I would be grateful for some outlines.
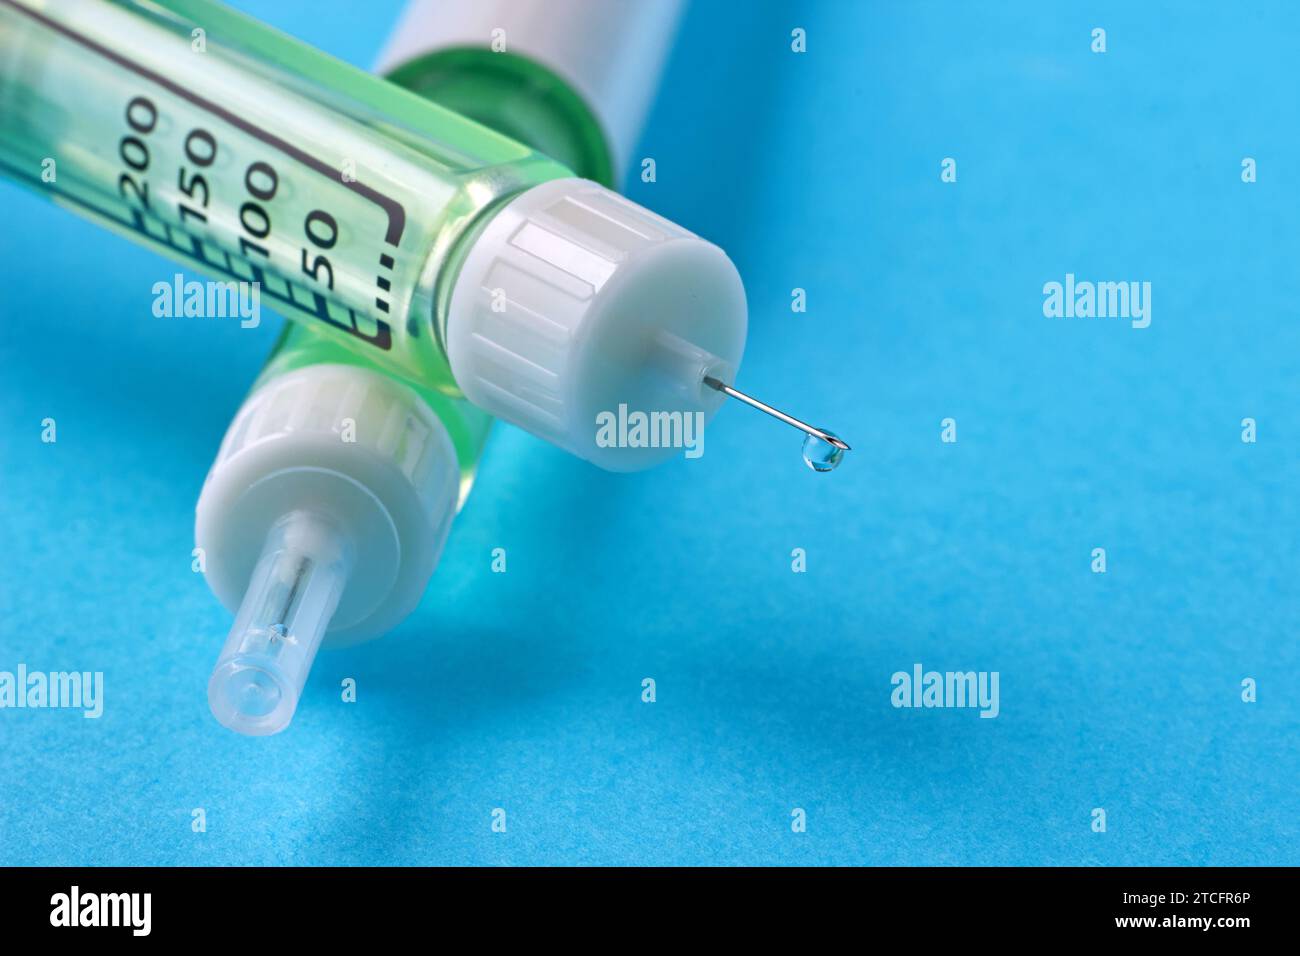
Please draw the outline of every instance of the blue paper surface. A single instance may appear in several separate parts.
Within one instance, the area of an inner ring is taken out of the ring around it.
[[[320,654],[291,728],[272,739],[239,738],[210,717],[204,688],[231,619],[191,568],[193,505],[226,425],[272,345],[276,324],[153,318],[150,289],[175,267],[6,182],[0,190],[0,667],[104,672],[103,717],[64,710],[0,709],[0,864],[1296,864],[1298,860],[1300,536],[1299,89],[1294,4],[756,3],[701,0],[690,11],[638,155],[656,158],[657,183],[632,182],[628,195],[724,247],[746,279],[752,322],[740,387],[841,433],[855,450],[833,475],[805,469],[794,432],[736,405],[709,426],[704,456],[635,475],[609,475],[511,427],[499,425],[423,604],[395,633],[361,648]],[[371,65],[400,8],[398,2],[265,3],[238,6],[355,64]],[[891,706],[892,674],[924,669],[999,672],[1000,713]],[[1043,316],[1043,284],[1081,280],[1151,282],[1151,323]],[[508,573],[491,573],[491,549],[507,549]],[[1093,27],[1107,29],[1107,52],[1091,52]],[[57,443],[40,441],[43,418],[57,420]],[[794,27],[807,30],[807,53],[790,51]],[[1257,160],[1258,182],[1242,182],[1242,158]],[[1242,418],[1257,420],[1258,441],[1242,442]],[[791,312],[793,288],[807,290],[807,312]],[[944,158],[956,159],[957,182],[940,181]],[[957,442],[940,441],[943,419],[956,420]],[[1093,573],[1093,548],[1106,548],[1107,572]],[[339,683],[351,677],[358,701],[343,703]],[[656,681],[656,702],[642,702],[642,679]]]

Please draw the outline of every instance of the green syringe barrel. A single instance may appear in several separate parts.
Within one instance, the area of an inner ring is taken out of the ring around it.
[[[316,323],[336,341],[367,356],[375,364],[422,386],[457,393],[438,337],[438,310],[446,310],[451,261],[487,210],[535,184],[571,175],[566,168],[528,147],[219,5],[193,0],[141,3],[128,0],[64,0],[58,4],[0,0],[0,170],[82,214],[222,280],[260,282],[262,301],[291,318]]]
[[[372,75],[347,66],[223,7],[197,0],[71,0],[46,6],[33,0],[0,0],[0,146],[4,170],[67,205],[206,273],[260,285],[261,301],[292,319],[311,322],[338,343],[409,383],[468,401],[606,469],[637,470],[664,460],[682,446],[686,418],[707,420],[724,399],[707,381],[732,382],[744,348],[747,305],[738,272],[721,249],[514,140]],[[657,417],[666,438],[609,432],[608,417],[625,408]]]

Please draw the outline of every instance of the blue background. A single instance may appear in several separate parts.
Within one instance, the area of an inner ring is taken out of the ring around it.
[[[275,327],[153,319],[150,290],[173,266],[11,185],[0,185],[0,668],[103,670],[107,709],[98,722],[71,711],[0,710],[0,862],[11,864],[1297,864],[1298,723],[1300,346],[1296,166],[1300,137],[1293,4],[758,3],[743,17],[718,0],[690,12],[639,154],[657,158],[658,180],[629,194],[725,247],[748,282],[752,332],[741,387],[840,431],[856,449],[832,476],[804,469],[795,434],[740,406],[720,413],[701,458],[630,476],[606,474],[506,425],[495,430],[478,482],[419,611],[381,642],[320,656],[292,727],[273,739],[244,739],[216,725],[204,686],[231,619],[190,569],[194,501],[223,432],[273,342]],[[352,63],[369,66],[398,13],[398,2],[265,2],[238,5]],[[932,669],[1000,671],[1002,716],[890,707],[890,674],[919,662]],[[1139,331],[1118,320],[1044,319],[1041,286],[1069,272],[1082,279],[1151,281],[1153,324]],[[793,26],[808,29],[808,53],[789,52]],[[1092,27],[1108,29],[1108,53],[1090,53]],[[508,574],[490,573],[492,548],[508,549]],[[43,417],[58,419],[58,444],[39,441]],[[942,158],[958,159],[958,183],[940,183]],[[1258,159],[1258,183],[1240,181],[1242,157]],[[1090,572],[1092,548],[1108,549],[1108,573]],[[793,287],[808,289],[808,313],[791,314]],[[339,701],[344,676],[358,680],[358,703]],[[958,443],[940,442],[942,418],[958,420]],[[1239,438],[1245,416],[1258,419],[1258,444]],[[1258,703],[1241,702],[1242,678],[1258,680]],[[642,677],[657,680],[657,703],[640,702]],[[791,549],[807,549],[807,573],[791,573]],[[1091,832],[1091,808],[1106,808],[1108,832]],[[492,808],[507,809],[508,832],[491,832]],[[807,810],[807,833],[791,832],[792,808]],[[190,832],[194,807],[206,809],[207,833]]]

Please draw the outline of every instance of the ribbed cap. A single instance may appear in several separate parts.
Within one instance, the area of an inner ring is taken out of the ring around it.
[[[617,471],[644,468],[674,453],[673,448],[603,448],[596,442],[598,414],[616,414],[621,404],[629,410],[713,414],[722,398],[701,384],[706,373],[730,382],[743,352],[746,325],[745,292],[734,267],[721,249],[604,187],[586,180],[566,179],[540,184],[511,201],[487,224],[467,256],[452,292],[445,338],[454,376],[469,400],[490,412],[601,466]]]
[[[299,372],[280,375],[261,385],[238,412],[224,438],[211,471],[215,472],[225,460],[257,442],[316,434],[332,442],[352,444],[352,450],[384,460],[399,471],[431,515],[442,510],[449,470],[446,430],[430,409],[409,387],[370,370],[344,364],[320,364]],[[454,451],[450,458],[452,481],[459,480]],[[345,422],[353,423],[344,436]]]
[[[277,376],[254,390],[231,424],[203,487],[196,513],[196,543],[205,550],[208,584],[230,610],[238,607],[270,526],[291,510],[310,510],[327,516],[347,532],[357,553],[353,569],[326,642],[346,643],[383,634],[414,609],[437,562],[456,509],[460,471],[453,444],[442,424],[413,390],[377,372],[350,365],[322,363]]]

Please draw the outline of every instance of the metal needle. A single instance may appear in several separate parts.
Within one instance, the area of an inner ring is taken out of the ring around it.
[[[739,391],[715,378],[706,375],[703,380],[704,384],[712,388],[768,414],[829,444],[844,451],[851,450],[850,446],[837,436],[807,424],[744,393]]]

